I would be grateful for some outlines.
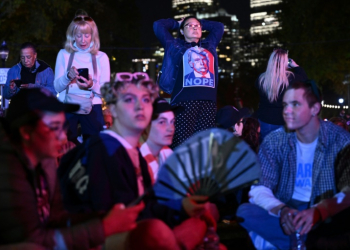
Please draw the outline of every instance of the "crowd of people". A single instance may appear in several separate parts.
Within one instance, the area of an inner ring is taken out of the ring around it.
[[[255,84],[260,96],[259,109],[254,113],[250,109],[225,106],[217,111],[216,102],[218,82],[218,58],[216,50],[224,31],[224,26],[218,22],[203,20],[190,16],[180,20],[164,19],[154,22],[154,31],[165,50],[162,67],[156,83],[144,72],[119,72],[111,82],[109,59],[101,49],[97,25],[85,11],[79,11],[68,26],[64,47],[58,53],[54,72],[44,61],[38,59],[35,45],[27,41],[20,48],[20,62],[9,70],[3,96],[11,101],[5,117],[0,121],[0,184],[0,249],[208,249],[203,240],[209,228],[215,228],[220,217],[216,206],[204,195],[194,195],[167,203],[160,203],[152,190],[160,169],[174,150],[197,132],[213,128],[226,130],[245,141],[256,154],[261,165],[261,179],[244,191],[238,202],[237,220],[247,230],[256,249],[290,249],[290,235],[306,236],[307,249],[346,249],[350,246],[347,240],[350,205],[350,135],[347,122],[342,116],[325,121],[320,119],[322,95],[315,82],[308,79],[304,70],[288,57],[288,51],[280,48],[274,49],[269,59],[266,71],[257,78]],[[170,102],[159,96],[159,88],[172,95]],[[217,243],[214,249],[227,249],[224,245]],[[206,37],[202,38],[202,30],[208,31]],[[176,39],[172,34],[173,30],[179,32]]]

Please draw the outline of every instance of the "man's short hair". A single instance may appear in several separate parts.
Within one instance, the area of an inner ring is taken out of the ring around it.
[[[35,52],[33,53],[37,53],[36,48],[36,47],[33,43],[29,42],[26,42],[22,44],[20,48],[20,50],[27,49],[25,48],[30,48]]]
[[[189,63],[192,59],[192,53],[195,53],[199,55],[205,56],[209,64],[209,58],[208,54],[205,50],[199,51],[198,51],[195,49],[191,49],[193,48],[189,49],[188,54],[188,61]]]
[[[291,84],[287,87],[286,91],[293,89],[303,89],[304,91],[304,95],[303,95],[306,99],[310,108],[316,103],[321,103],[322,99],[322,95],[320,90],[319,89],[316,85],[316,83],[312,80],[306,80],[308,81],[301,82],[301,81]]]

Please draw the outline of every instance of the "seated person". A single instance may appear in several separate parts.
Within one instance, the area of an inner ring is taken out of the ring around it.
[[[20,62],[15,65],[8,70],[7,76],[6,83],[4,87],[4,98],[11,99],[20,89],[29,88],[40,87],[45,88],[50,91],[54,95],[58,94],[57,93],[54,88],[53,84],[54,78],[54,74],[52,68],[48,64],[41,60],[37,59],[37,54],[35,46],[31,42],[26,42],[21,45],[20,52]],[[19,80],[21,85],[16,85],[15,80]]]
[[[251,148],[255,153],[258,153],[259,146],[259,142],[260,130],[261,130],[259,120],[253,117],[245,117],[243,120],[243,125],[242,134],[240,138],[244,140]]]
[[[152,115],[151,122],[147,130],[149,131],[147,141],[141,145],[140,152],[147,162],[151,172],[150,173],[152,179],[156,180],[159,169],[163,164],[169,155],[170,156],[172,154],[172,150],[167,146],[171,145],[175,129],[175,116],[171,106],[165,99],[161,98],[157,98],[153,104],[153,111]]]
[[[249,109],[247,108],[242,108],[238,110],[238,109],[233,106],[228,105],[218,110],[216,116],[216,124],[218,128],[222,128],[231,131],[234,135],[238,137],[242,135],[243,125],[243,118],[249,116]]]
[[[64,104],[58,101],[59,100],[44,88],[22,89],[12,99],[5,120],[1,121],[0,128],[0,160],[1,164],[0,173],[0,222],[0,248],[9,249],[51,249],[89,249],[102,245],[107,237],[113,234],[130,230],[136,226],[135,221],[139,213],[143,209],[143,205],[126,208],[121,204],[114,205],[107,214],[90,215],[84,217],[67,213],[63,208],[56,174],[57,166],[57,158],[60,153],[62,145],[67,140],[64,128],[65,118],[64,111],[77,111],[80,105]]]
[[[178,249],[183,246],[187,249],[192,249],[202,241],[207,227],[205,222],[198,217],[203,216],[213,224],[212,218],[208,213],[208,203],[196,204],[207,200],[207,196],[197,196],[187,197],[178,202],[181,210],[172,209],[157,202],[152,193],[152,185],[147,163],[140,153],[137,147],[142,133],[150,123],[152,112],[152,103],[157,94],[158,88],[152,81],[140,79],[131,79],[104,84],[100,90],[114,119],[113,124],[110,129],[101,131],[99,135],[91,137],[86,145],[87,153],[78,161],[76,166],[61,173],[60,176],[70,176],[66,182],[62,178],[61,186],[66,187],[71,185],[72,189],[67,190],[64,194],[65,205],[71,210],[88,212],[107,211],[116,203],[122,203],[128,206],[133,205],[135,200],[144,195],[145,209],[141,212],[136,230],[153,233],[152,240],[147,241],[148,246],[137,241],[129,240],[134,231],[124,234],[124,237],[117,237],[107,245],[126,247],[130,245],[130,249]],[[60,168],[65,166],[73,151],[70,151],[62,160]],[[76,168],[82,168],[78,173],[73,174]],[[79,184],[86,180],[84,187]],[[148,227],[142,227],[147,221]],[[157,230],[160,224],[163,230]],[[191,215],[197,217],[188,219]]]
[[[341,211],[350,206],[349,188],[350,184],[349,165],[335,164],[337,155],[350,143],[350,134],[343,129],[330,122],[326,122],[318,118],[321,107],[321,94],[312,80],[305,82],[298,82],[288,86],[283,98],[283,117],[286,124],[286,128],[277,129],[266,136],[260,147],[258,156],[261,163],[262,175],[258,184],[252,186],[249,193],[250,203],[242,204],[237,211],[237,216],[242,218],[241,224],[250,234],[254,244],[259,236],[265,240],[266,247],[270,243],[269,248],[290,249],[290,240],[289,236],[297,231],[302,235],[310,234],[315,230],[313,226],[326,220]],[[311,248],[315,242],[307,241],[307,249]],[[259,249],[265,249],[261,246],[254,245]]]
[[[329,119],[329,121],[343,128],[348,131],[348,128],[347,123],[345,119],[340,117],[333,117]]]

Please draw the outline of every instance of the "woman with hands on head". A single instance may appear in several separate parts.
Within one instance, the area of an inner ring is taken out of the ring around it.
[[[216,50],[224,32],[224,26],[222,23],[203,19],[199,20],[194,16],[188,16],[178,21],[171,19],[162,19],[154,22],[153,28],[156,36],[161,43],[165,50],[162,67],[159,78],[159,85],[163,90],[171,95],[171,106],[177,106],[184,108],[176,112],[175,134],[171,148],[174,148],[181,144],[195,133],[215,126],[216,103],[218,83],[218,58]],[[208,31],[206,38],[202,40],[202,30]],[[174,38],[172,34],[173,30],[178,32],[178,37]]]
[[[83,139],[85,140],[92,135],[98,134],[103,128],[104,122],[102,111],[102,102],[100,88],[106,82],[110,82],[110,68],[108,56],[103,52],[99,51],[100,43],[98,30],[95,21],[83,11],[75,16],[67,29],[66,36],[65,48],[59,51],[56,61],[54,86],[59,95],[59,100],[63,102],[77,103],[82,104],[82,100],[87,102],[89,109],[75,113],[66,113],[66,118],[69,125],[68,139],[78,144],[77,138],[78,134],[77,127],[80,122]],[[88,68],[88,75],[83,76],[79,74],[79,70]]]

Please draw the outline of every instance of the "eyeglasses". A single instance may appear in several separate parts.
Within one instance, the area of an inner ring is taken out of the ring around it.
[[[76,16],[73,20],[74,22],[87,21],[92,22],[93,20],[91,17],[87,16]]]
[[[184,26],[191,29],[195,28],[198,29],[196,28],[201,29],[202,26],[199,24],[187,24]]]
[[[132,81],[133,79],[138,80],[146,80],[146,81],[150,80],[148,74],[143,72],[136,72],[132,73],[128,72],[121,72],[116,74],[115,81],[122,81],[120,82],[128,81]]]

